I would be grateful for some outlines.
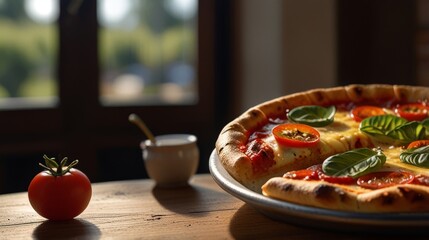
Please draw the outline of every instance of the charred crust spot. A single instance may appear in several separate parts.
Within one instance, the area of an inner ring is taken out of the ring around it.
[[[323,184],[321,185],[320,185],[314,189],[315,197],[322,200],[332,200],[338,196],[338,198],[341,202],[345,202],[348,200],[347,195],[344,191],[340,189],[329,185]]]
[[[293,191],[294,187],[292,184],[284,184],[281,188],[282,191],[284,192],[288,192]]]
[[[219,153],[223,151],[225,147],[226,147],[232,143],[226,142],[228,143],[226,143],[221,146],[220,145],[219,152]]]
[[[381,197],[381,204],[384,205],[392,205],[394,202],[394,197],[390,194],[387,192],[385,192]]]
[[[360,96],[358,97],[362,96],[363,92],[363,88],[361,87],[357,87],[353,88],[354,93],[358,96]]]
[[[286,106],[288,106],[289,102],[288,104],[288,100],[284,99],[282,99],[283,104]]]
[[[221,132],[221,134],[224,134],[228,132],[233,131],[235,130],[234,125],[228,125],[228,126],[224,128]]]
[[[290,101],[286,99],[282,99],[282,106],[284,109],[284,111],[287,111],[291,109],[291,103]]]
[[[323,184],[321,184],[314,189],[314,193],[316,198],[327,199],[331,199],[333,195],[332,195],[335,190],[336,189],[332,186],[327,185]]]
[[[399,99],[399,100],[403,100],[407,98],[407,96],[405,92],[403,91],[399,91],[399,95],[398,93],[399,97],[398,95]]]
[[[254,117],[258,116],[258,111],[254,110],[252,110],[251,112],[250,110],[250,114],[253,118]]]
[[[422,201],[426,198],[423,195],[414,191],[409,191],[411,190],[405,187],[398,187],[399,190],[406,199],[413,203],[416,202]]]
[[[341,190],[337,189],[336,192],[338,195],[341,202],[345,202],[347,199],[345,192]]]
[[[223,151],[224,147],[220,147],[222,148],[219,148],[219,153],[221,153]]]
[[[314,92],[315,97],[318,102],[320,102],[324,101],[325,97],[324,96],[321,92]]]
[[[231,127],[229,126],[228,128],[224,128],[221,133],[224,134],[230,131],[231,131]]]

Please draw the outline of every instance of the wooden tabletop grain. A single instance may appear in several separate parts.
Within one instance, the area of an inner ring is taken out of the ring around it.
[[[273,220],[263,215],[251,206],[225,192],[215,183],[209,174],[195,175],[189,186],[175,189],[164,189],[156,187],[152,180],[134,180],[99,183],[93,184],[93,196],[87,209],[74,220],[57,222],[46,220],[38,215],[31,207],[28,201],[26,192],[0,195],[0,239],[329,239],[362,239],[359,234],[340,233],[335,231],[319,230],[300,226],[296,226]]]

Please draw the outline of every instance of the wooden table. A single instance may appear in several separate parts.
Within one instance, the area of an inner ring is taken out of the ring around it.
[[[215,183],[209,174],[195,176],[190,183],[189,187],[174,189],[165,189],[157,188],[152,180],[138,180],[97,183],[93,184],[93,196],[87,209],[74,220],[61,222],[48,221],[36,214],[29,204],[26,193],[19,193],[0,195],[0,239],[65,239],[69,238],[80,239],[213,239],[265,239],[269,238],[294,239],[361,239],[361,236],[355,234],[337,233],[296,226],[273,220],[261,214],[255,209],[225,192]]]

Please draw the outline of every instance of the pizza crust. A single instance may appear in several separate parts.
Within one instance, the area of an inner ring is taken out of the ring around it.
[[[357,195],[357,201],[359,205],[359,211],[368,212],[425,212],[429,211],[429,188],[425,186],[410,184],[404,184],[376,190],[361,194]]]
[[[428,91],[429,91],[427,87],[418,87],[399,85],[394,85],[393,87],[395,95],[395,98],[400,102],[415,102],[423,100],[425,101],[428,100],[429,96]]]
[[[326,106],[333,105],[337,103],[350,102],[350,98],[345,87],[335,87],[334,88],[324,89],[323,88],[306,91],[305,94],[311,101],[310,105],[311,104],[319,105],[322,106]]]
[[[358,103],[365,103],[369,102],[376,103],[382,103],[386,101],[386,100],[391,101],[396,99],[395,91],[393,85],[377,84],[372,85],[353,85],[345,86],[348,95],[351,102]]]
[[[399,185],[375,190],[371,190],[343,185],[334,184],[322,181],[309,181],[283,178],[281,177],[275,177],[266,182],[262,187],[262,191],[263,195],[273,198],[304,205],[330,209],[357,212],[404,212],[429,211],[429,188],[422,186],[410,184]]]

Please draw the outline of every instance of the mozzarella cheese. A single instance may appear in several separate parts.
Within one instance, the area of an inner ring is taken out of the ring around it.
[[[359,147],[366,147],[372,144],[369,137],[359,131],[359,123],[354,120],[346,111],[337,111],[335,115],[334,122],[325,127],[318,127],[316,128],[320,134],[320,141],[317,146],[310,148],[296,148],[279,145],[272,134],[270,134],[266,137],[263,140],[270,145],[274,152],[274,159],[277,163],[276,166],[280,167],[304,159],[311,159],[312,164],[321,163],[325,158],[334,154],[340,153]]]
[[[383,151],[383,152],[386,156],[386,162],[381,170],[384,171],[390,171],[407,169],[407,170],[416,174],[420,174],[429,175],[429,169],[415,166],[410,164],[404,163],[400,160],[399,155],[405,150],[399,147],[395,147],[389,146],[391,147],[382,147]]]

